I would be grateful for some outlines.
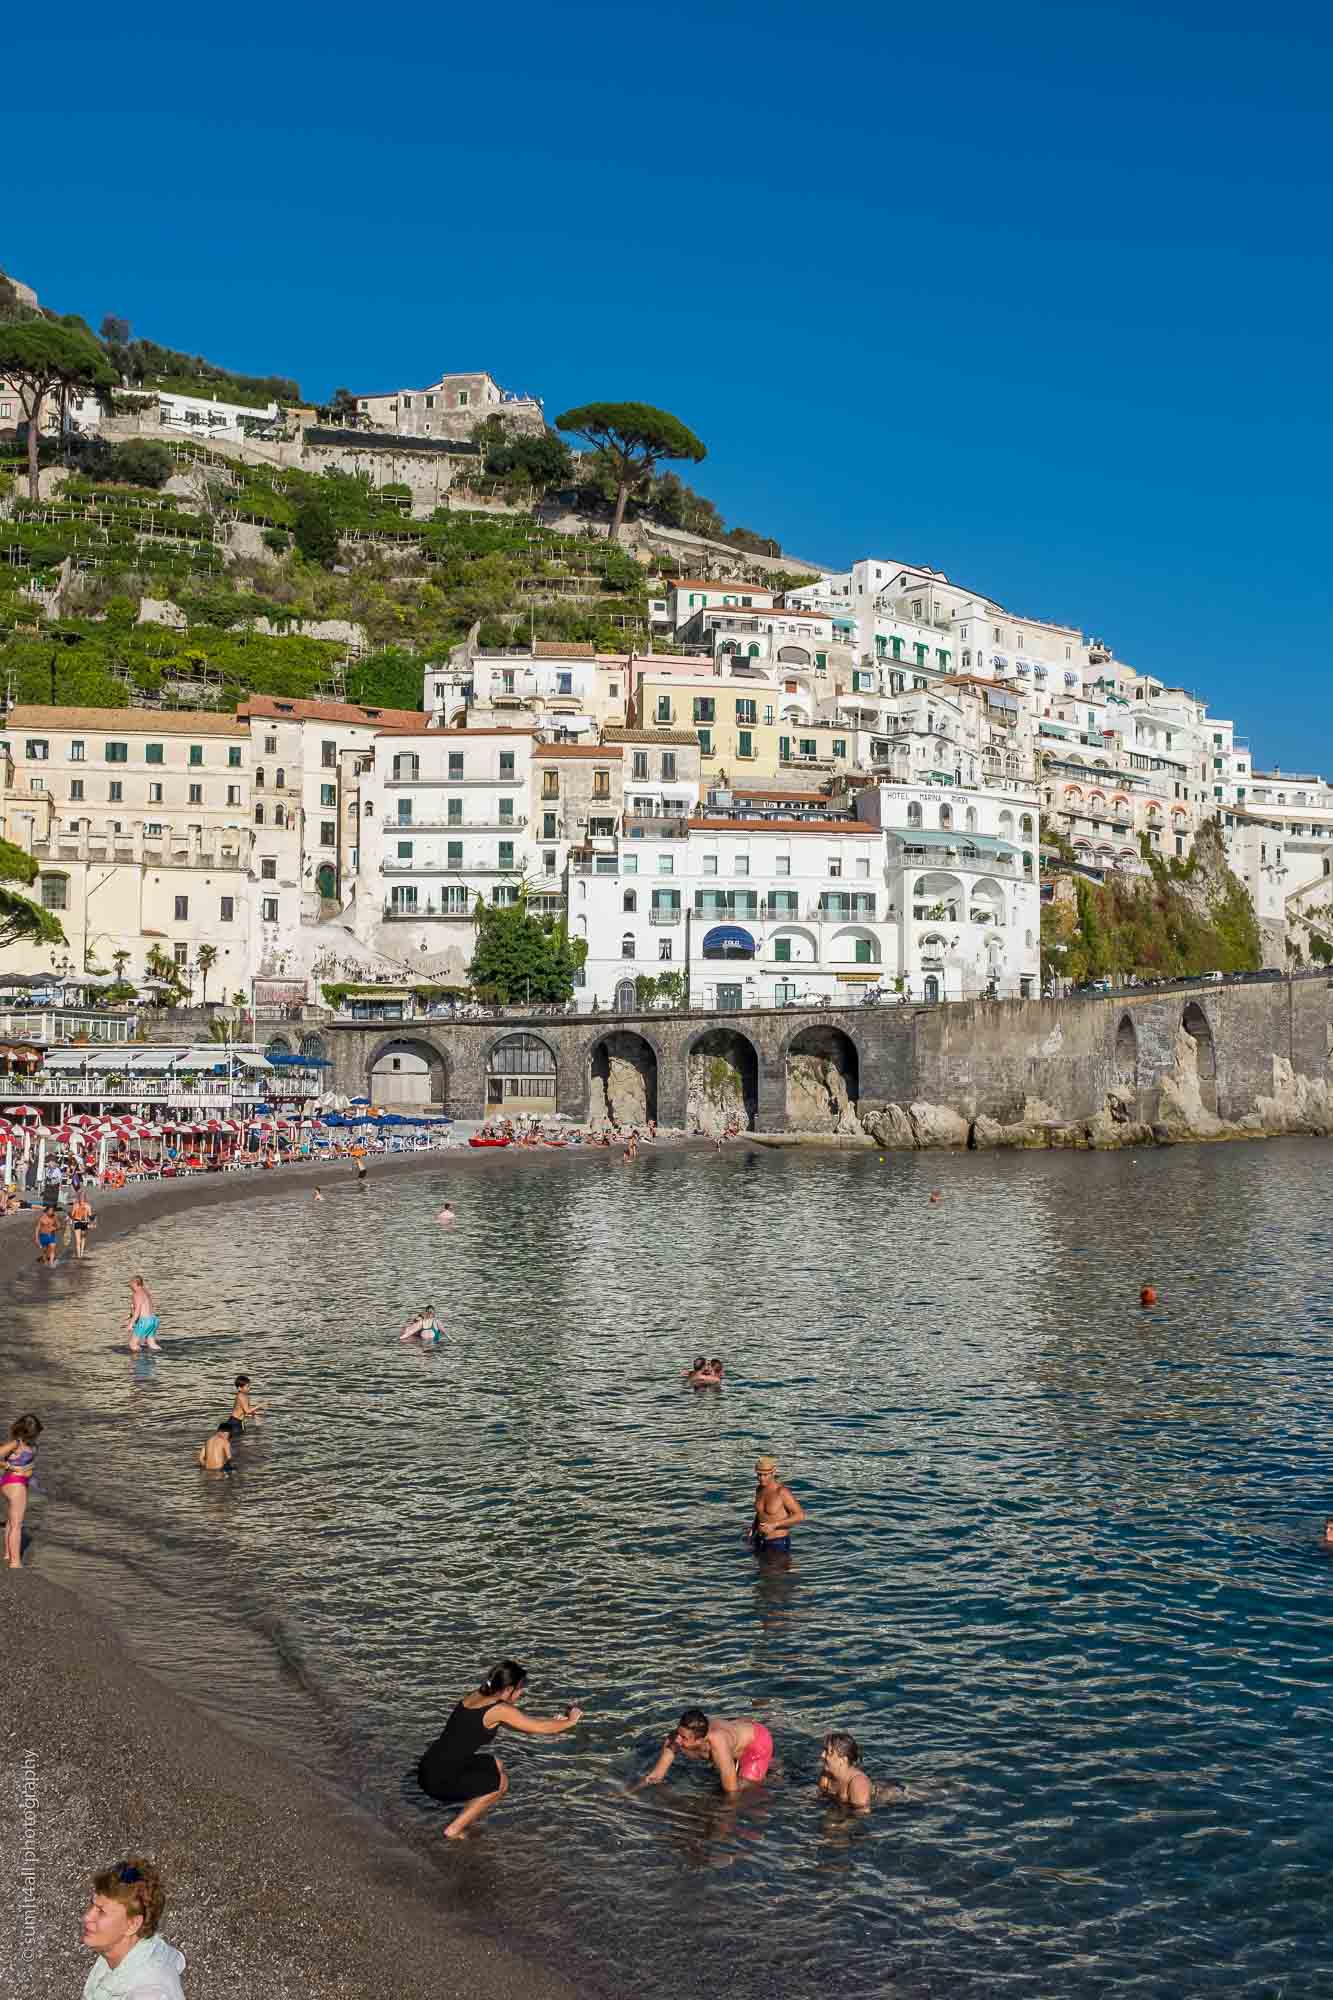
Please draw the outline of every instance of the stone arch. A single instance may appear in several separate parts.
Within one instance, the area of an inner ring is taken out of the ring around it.
[[[1139,1060],[1138,1035],[1129,1013],[1121,1015],[1116,1031],[1115,1050],[1115,1079],[1118,1087],[1137,1093],[1139,1085]]]
[[[686,1053],[689,1124],[710,1135],[724,1131],[729,1123],[738,1122],[743,1129],[753,1129],[758,1113],[760,1062],[758,1050],[749,1036],[736,1029],[712,1028],[692,1040]]]
[[[301,1055],[318,1060],[328,1060],[328,1049],[324,1037],[318,1033],[311,1032],[301,1035],[299,1051]]]
[[[873,929],[866,925],[852,924],[837,930],[828,941],[828,962],[836,966],[880,965],[882,956],[878,937]],[[858,946],[869,949],[858,950]]]
[[[593,1044],[588,1056],[589,1116],[595,1119],[608,1117],[618,1126],[641,1126],[648,1120],[658,1118],[658,1053],[644,1035],[626,1030],[607,1034]]]
[[[557,1106],[558,1064],[554,1049],[544,1038],[524,1031],[498,1037],[487,1050],[485,1061],[485,1115],[553,1115]]]
[[[443,1052],[430,1041],[410,1035],[384,1037],[369,1053],[366,1064],[366,1093],[373,1104],[413,1107],[422,1110],[433,1108],[449,1112],[449,1063]]]
[[[270,1036],[265,1046],[265,1054],[270,1060],[275,1056],[286,1056],[293,1053],[290,1040],[284,1035],[276,1033]]]
[[[859,1098],[860,1055],[856,1042],[845,1030],[820,1024],[799,1029],[788,1040],[783,1051],[786,1123],[792,1130],[847,1131],[857,1130],[856,1105]]]
[[[1218,1103],[1216,1049],[1211,1025],[1203,1008],[1194,1000],[1185,1006],[1181,1023],[1182,1030],[1193,1042],[1200,1098],[1204,1108],[1216,1116]]]
[[[804,647],[788,644],[779,647],[777,658],[780,663],[805,666],[809,666],[811,662],[811,655]]]
[[[776,963],[808,964],[816,961],[819,955],[817,939],[813,932],[802,926],[790,923],[781,923],[770,931],[765,952]],[[789,947],[785,958],[778,959],[777,943],[784,940]]]

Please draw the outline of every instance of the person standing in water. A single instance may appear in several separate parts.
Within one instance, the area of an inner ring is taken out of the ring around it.
[[[875,1800],[875,1787],[861,1766],[861,1753],[855,1739],[848,1732],[834,1731],[827,1734],[823,1739],[819,1789],[825,1796],[858,1812],[868,1812]]]
[[[437,1222],[442,1227],[448,1227],[453,1225],[455,1221],[455,1212],[451,1204],[446,1201],[437,1217]]]
[[[138,1353],[141,1345],[149,1351],[161,1352],[156,1336],[159,1329],[159,1321],[152,1298],[141,1274],[131,1279],[131,1306],[126,1325],[131,1353]]]
[[[38,1264],[49,1267],[55,1266],[61,1223],[60,1216],[55,1206],[49,1201],[40,1213],[34,1231],[34,1240],[39,1252]]]
[[[197,1463],[206,1471],[220,1471],[229,1474],[233,1471],[231,1447],[232,1420],[224,1420],[208,1438],[197,1454]]]
[[[789,1555],[791,1551],[790,1528],[806,1519],[806,1514],[779,1476],[776,1459],[765,1454],[757,1459],[755,1466],[757,1481],[753,1520],[747,1536],[758,1556]]]
[[[22,1549],[22,1526],[26,1511],[29,1487],[33,1474],[37,1441],[43,1427],[36,1415],[29,1413],[19,1417],[11,1426],[9,1441],[0,1446],[0,1489],[6,1504],[4,1547],[6,1565],[13,1568],[21,1567]]]
[[[82,1187],[68,1210],[68,1220],[74,1235],[76,1260],[82,1261],[85,1255],[87,1232],[96,1225],[96,1215]]]
[[[508,1792],[508,1779],[502,1764],[487,1748],[502,1726],[526,1735],[553,1736],[568,1732],[582,1719],[583,1710],[573,1705],[562,1715],[543,1720],[522,1714],[520,1707],[528,1676],[525,1668],[511,1659],[497,1664],[480,1688],[457,1703],[440,1736],[427,1748],[419,1763],[417,1777],[422,1790],[439,1802],[463,1807],[443,1830],[446,1838],[459,1838]]]
[[[743,1783],[761,1781],[767,1774],[775,1751],[772,1736],[766,1726],[755,1718],[721,1719],[708,1717],[702,1709],[692,1708],[683,1712],[676,1727],[665,1737],[661,1752],[650,1770],[639,1781],[635,1789],[662,1782],[678,1754],[713,1765],[724,1793],[736,1794]]]

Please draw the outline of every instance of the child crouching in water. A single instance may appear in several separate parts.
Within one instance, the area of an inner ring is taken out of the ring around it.
[[[868,1812],[875,1801],[876,1789],[860,1765],[860,1751],[855,1739],[846,1732],[835,1731],[827,1734],[823,1742],[819,1789],[825,1796],[858,1812]]]

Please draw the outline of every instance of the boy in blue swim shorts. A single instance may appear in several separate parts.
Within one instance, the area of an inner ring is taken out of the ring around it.
[[[131,1281],[131,1306],[126,1325],[131,1353],[138,1353],[141,1347],[154,1352],[161,1352],[156,1337],[159,1327],[159,1318],[142,1276],[135,1276]]]

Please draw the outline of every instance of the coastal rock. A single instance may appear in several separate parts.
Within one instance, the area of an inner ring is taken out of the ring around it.
[[[846,1080],[837,1065],[827,1057],[813,1054],[795,1054],[789,1058],[787,1070],[787,1107],[789,1128],[798,1131],[859,1135],[862,1128],[848,1094]]]
[[[1037,1097],[1025,1096],[1019,1116],[1009,1120],[997,1120],[982,1114],[973,1121],[968,1142],[973,1150],[1012,1149],[1044,1149],[1052,1143],[1051,1133],[1061,1127],[1063,1121],[1056,1109]]]
[[[1168,1144],[1197,1139],[1218,1139],[1227,1137],[1235,1128],[1228,1127],[1204,1101],[1202,1080],[1199,1073],[1198,1043],[1183,1027],[1176,1032],[1173,1067],[1161,1076],[1158,1115],[1153,1127],[1154,1138],[1160,1143]],[[1213,1080],[1209,1079],[1210,1088],[1215,1088]]]
[[[874,1142],[887,1148],[915,1149],[966,1148],[969,1136],[969,1121],[952,1108],[919,1101],[907,1106],[890,1103],[879,1107],[862,1109],[860,1124]]]
[[[745,1097],[744,1081],[737,1062],[725,1053],[696,1050],[690,1054],[687,1093],[687,1127],[710,1137],[720,1136],[731,1124],[749,1130],[750,1118]]]
[[[594,1060],[590,1085],[590,1115],[595,1120],[610,1119],[621,1127],[643,1126],[650,1114],[648,1074],[641,1054],[637,1056],[615,1046],[620,1041],[628,1042],[630,1038],[611,1036],[599,1049]]]
[[[1328,1082],[1297,1073],[1288,1059],[1274,1056],[1272,1060],[1272,1094],[1258,1096],[1254,1115],[1263,1131],[1275,1135],[1302,1135],[1327,1136],[1333,1129],[1333,1105]],[[1248,1126],[1248,1119],[1242,1119],[1241,1126]]]

